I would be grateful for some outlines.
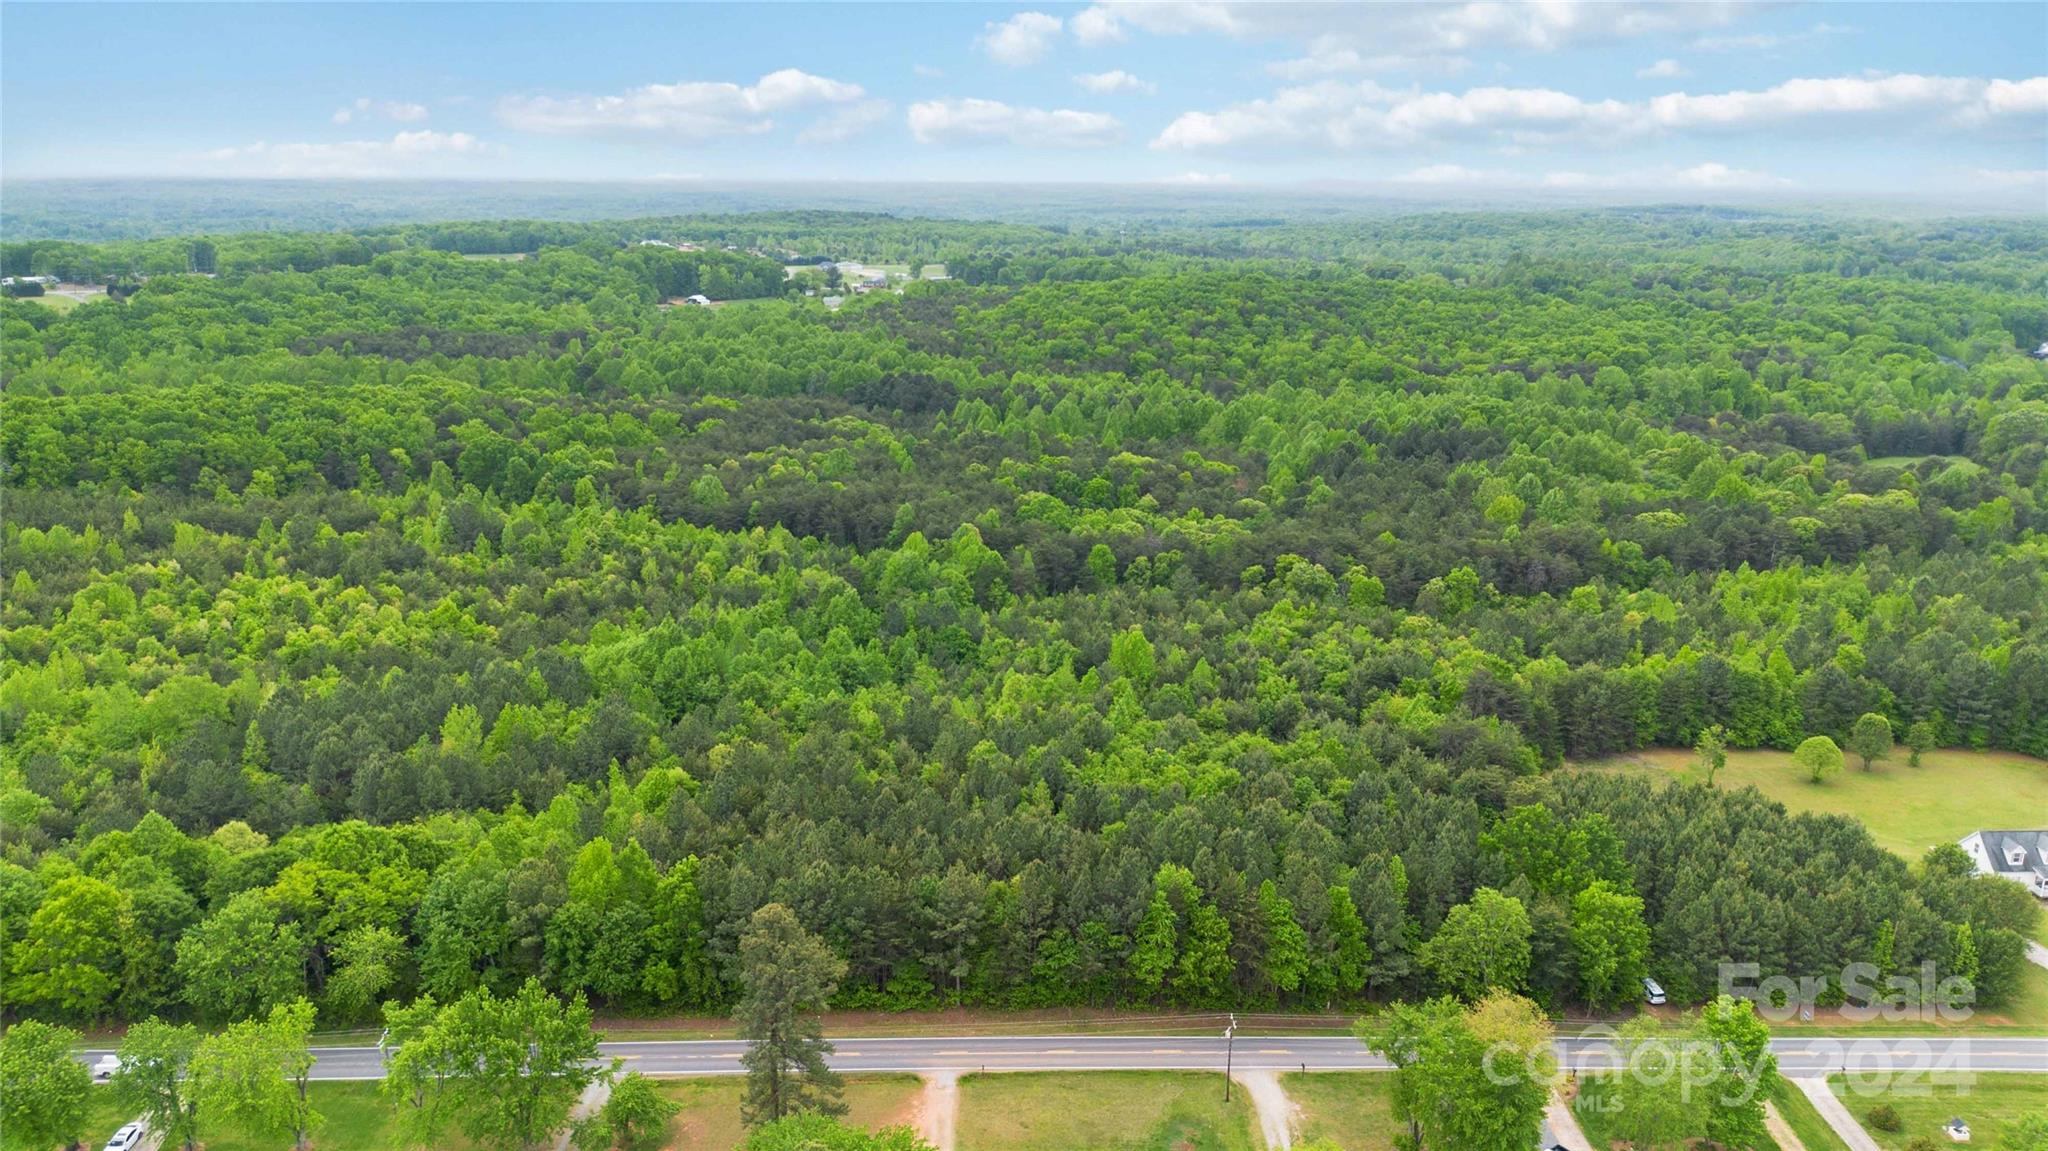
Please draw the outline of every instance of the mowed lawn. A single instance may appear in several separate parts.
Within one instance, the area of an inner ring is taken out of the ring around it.
[[[674,1151],[728,1151],[739,1146],[747,1134],[739,1112],[746,1082],[740,1075],[656,1080],[658,1090],[683,1106],[670,1125],[669,1137],[661,1146]],[[907,1075],[855,1075],[846,1077],[845,1100],[849,1106],[846,1122],[865,1128],[912,1124],[921,1090],[921,1079]]]
[[[1389,1091],[1391,1076],[1377,1072],[1316,1072],[1286,1074],[1281,1077],[1282,1087],[1297,1110],[1302,1137],[1307,1140],[1327,1139],[1347,1151],[1391,1151],[1403,1127],[1391,1115]]]
[[[375,1083],[342,1082],[311,1085],[314,1107],[326,1120],[313,1136],[315,1151],[380,1151],[400,1145],[395,1132],[395,1113],[390,1103],[380,1096]],[[208,1124],[202,1115],[201,1140],[207,1151],[274,1151],[291,1146],[290,1136],[255,1135],[230,1125]],[[88,1107],[87,1144],[99,1148],[122,1125],[138,1116],[115,1107],[111,1090],[102,1085],[93,1087]],[[28,1145],[0,1132],[0,1147],[8,1151],[30,1151]],[[469,1142],[458,1138],[444,1145],[453,1148],[467,1148]]]
[[[1788,1082],[1781,1080],[1772,1102],[1781,1117],[1807,1151],[1851,1151],[1820,1115],[1814,1105],[1799,1088]]]
[[[1907,767],[1907,750],[1901,747],[1866,773],[1852,755],[1845,769],[1816,786],[1786,752],[1733,750],[1715,782],[1725,790],[1752,786],[1791,810],[1844,814],[1860,820],[1879,845],[1915,862],[1933,845],[1952,843],[1978,828],[2048,827],[2048,762],[2016,753],[1934,749],[1923,756],[1921,768]],[[1704,782],[1705,776],[1691,750],[1659,748],[1582,765],[1588,769],[1617,771],[1660,779]]]
[[[1100,1073],[1009,1073],[969,1075],[960,1080],[960,1106],[956,1130],[958,1151],[1258,1151],[1261,1147],[1249,1101],[1240,1090],[1227,1105],[1223,1100],[1223,1080],[1220,1074],[1168,1072],[1104,1072]]]
[[[2002,1147],[2006,1127],[2027,1114],[2048,1114],[2048,1074],[2012,1073],[1980,1073],[1962,1079],[1952,1072],[1909,1077],[1874,1094],[1859,1090],[1859,1083],[1835,1075],[1829,1085],[1884,1151],[1902,1151],[1914,1138],[1927,1137],[1940,1146],[1951,1146],[1941,1129],[1952,1117],[1962,1117],[1972,1128],[1971,1146]],[[1900,1131],[1886,1132],[1873,1127],[1868,1118],[1871,1108],[1880,1102],[1892,1106],[1902,1121]]]

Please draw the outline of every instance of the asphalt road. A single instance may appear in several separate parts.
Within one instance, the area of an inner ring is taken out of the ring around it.
[[[1221,1037],[1053,1036],[840,1038],[830,1064],[841,1072],[1132,1070],[1222,1070],[1226,1047]],[[2048,1038],[1958,1037],[1785,1038],[1772,1041],[1782,1074],[1809,1076],[1835,1072],[2014,1071],[2048,1073]],[[1240,1070],[1378,1070],[1387,1064],[1352,1037],[1238,1037],[1231,1063]],[[603,1055],[622,1059],[626,1068],[651,1076],[738,1074],[745,1043],[730,1040],[621,1042],[600,1045]],[[382,1055],[376,1047],[316,1047],[313,1079],[362,1080],[382,1077]],[[1613,1051],[1600,1041],[1572,1038],[1559,1041],[1563,1065],[1573,1070],[1596,1070],[1613,1065]],[[95,1049],[81,1055],[89,1064],[107,1052]]]

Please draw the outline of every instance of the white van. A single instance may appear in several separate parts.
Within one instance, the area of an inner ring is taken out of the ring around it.
[[[115,1054],[105,1054],[91,1068],[94,1080],[108,1080],[121,1069],[121,1062]]]
[[[1652,978],[1644,977],[1642,981],[1646,1003],[1655,1006],[1666,1005],[1667,999],[1664,989]]]
[[[105,1146],[104,1151],[127,1151],[138,1146],[142,1142],[147,1129],[144,1123],[137,1121],[123,1126],[114,1135]]]

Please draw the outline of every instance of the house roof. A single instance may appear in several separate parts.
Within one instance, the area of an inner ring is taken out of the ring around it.
[[[1972,834],[1984,847],[1991,869],[2002,874],[2048,876],[2048,830],[2039,829],[2007,830],[1986,829]],[[2019,859],[2018,865],[2012,862],[2016,852]]]

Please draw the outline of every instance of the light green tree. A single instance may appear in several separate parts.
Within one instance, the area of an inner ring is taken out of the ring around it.
[[[57,1145],[70,1148],[80,1145],[84,1134],[92,1077],[86,1066],[73,1055],[72,1048],[79,1038],[76,1032],[34,1020],[20,1020],[0,1035],[0,1129],[6,1132],[9,1142],[42,1150]]]
[[[1719,1067],[1709,1102],[1706,1133],[1710,1139],[1726,1147],[1761,1146],[1766,1138],[1764,1104],[1776,1091],[1779,1079],[1775,1056],[1771,1051],[1768,1023],[1756,1015],[1753,1001],[1721,995],[1701,1012],[1697,1024],[1701,1037],[1713,1048]]]
[[[1695,744],[1695,751],[1700,765],[1705,771],[1708,785],[1713,786],[1718,771],[1725,767],[1727,760],[1727,750],[1725,729],[1716,723],[1702,730]]]
[[[244,891],[228,901],[225,907],[187,931],[178,943],[176,969],[187,1002],[208,1019],[228,1020],[259,1016],[303,992],[307,946],[304,934],[296,924],[280,923],[276,909],[261,891]]]
[[[1651,934],[1643,916],[1644,901],[1632,892],[1620,892],[1604,881],[1595,881],[1575,897],[1572,904],[1571,942],[1576,956],[1582,996],[1589,1005],[1606,1008],[1618,1007],[1633,1000],[1645,975]]]
[[[1711,1046],[1697,1040],[1688,1032],[1671,1033],[1654,1017],[1642,1016],[1623,1024],[1615,1041],[1616,1071],[1609,1076],[1603,1098],[1609,1105],[1609,1130],[1641,1151],[1682,1148],[1706,1128],[1717,1059]]]
[[[680,1109],[680,1104],[656,1090],[653,1083],[637,1072],[629,1072],[612,1086],[608,1097],[596,1115],[577,1123],[575,1141],[581,1151],[643,1151],[660,1143],[669,1121]]]
[[[1525,986],[1531,959],[1531,928],[1528,914],[1519,900],[1490,888],[1479,888],[1468,903],[1453,907],[1436,933],[1418,949],[1421,962],[1447,991],[1469,1000],[1477,1000],[1493,990],[1517,990]]]
[[[208,1115],[231,1122],[259,1135],[292,1136],[294,1146],[304,1151],[322,1118],[312,1106],[308,1084],[313,1059],[308,1044],[315,1013],[311,1003],[301,999],[273,1008],[267,1020],[242,1020],[200,1040],[192,1060],[192,1076],[199,1085],[199,1103]]]
[[[1863,770],[1870,771],[1875,761],[1889,756],[1893,747],[1893,733],[1890,723],[1884,716],[1874,713],[1865,713],[1854,722],[1847,736],[1847,749],[1859,757]]]
[[[1910,724],[1906,732],[1904,741],[1909,750],[1909,766],[1920,767],[1922,758],[1925,752],[1934,748],[1937,742],[1937,737],[1934,725],[1925,720],[1920,720]]]
[[[13,951],[13,967],[6,996],[23,1004],[44,1004],[73,1019],[96,1020],[104,1017],[119,988],[124,966],[127,908],[119,890],[101,880],[75,875],[56,882],[28,920],[25,932]]]
[[[130,1028],[117,1051],[120,1067],[111,1080],[112,1095],[126,1113],[141,1115],[148,1126],[166,1141],[192,1151],[199,1145],[201,1102],[206,1086],[196,1073],[194,1056],[201,1040],[196,1029],[188,1024],[172,1025],[153,1018]]]
[[[1806,769],[1811,782],[1816,785],[1823,783],[1828,776],[1842,770],[1844,763],[1843,753],[1831,738],[1824,736],[1813,736],[1801,743],[1795,751],[1793,757],[1796,762]]]

